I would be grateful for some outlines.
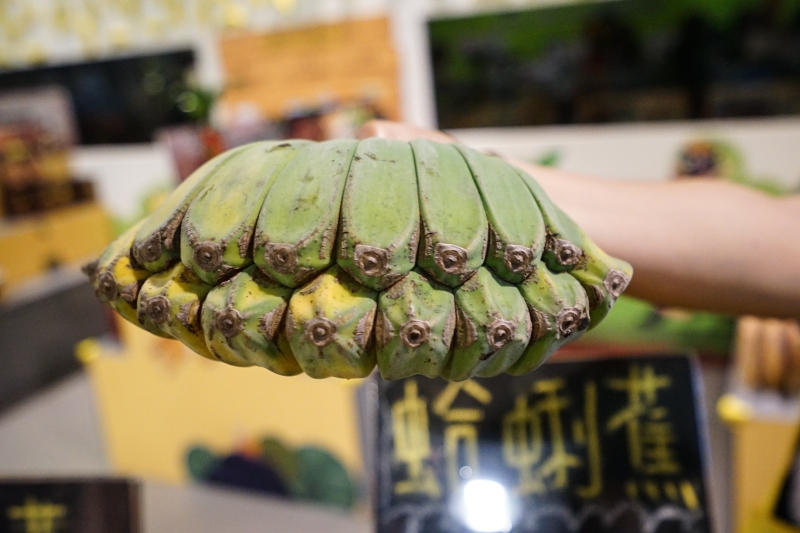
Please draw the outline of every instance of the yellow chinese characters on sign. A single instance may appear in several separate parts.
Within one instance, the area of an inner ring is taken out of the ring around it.
[[[531,387],[535,401],[529,405],[529,394],[522,394],[516,397],[514,409],[505,416],[503,422],[503,458],[505,463],[519,471],[519,483],[517,490],[521,495],[544,494],[551,490],[562,490],[568,487],[570,469],[586,468],[589,484],[575,487],[576,496],[586,499],[593,498],[599,495],[602,489],[602,473],[601,456],[597,424],[597,389],[595,381],[585,383],[585,396],[582,416],[565,422],[563,411],[569,407],[571,401],[565,394],[563,379],[555,378],[536,381]],[[582,455],[567,452],[567,431],[571,432],[571,440],[581,448]],[[545,455],[545,425],[549,430],[549,454]]]
[[[399,495],[408,494],[424,494],[437,499],[441,494],[439,484],[428,461],[431,455],[431,451],[427,409],[427,401],[419,397],[417,382],[409,379],[405,384],[404,398],[392,405],[392,417],[394,437],[394,455],[396,460],[407,465],[408,479],[397,481],[394,486],[394,492]]]
[[[638,499],[641,493],[653,502],[665,499],[682,503],[691,510],[698,506],[698,498],[691,482],[681,479],[682,469],[678,461],[673,447],[677,440],[668,409],[658,403],[659,392],[667,392],[673,383],[669,376],[657,374],[651,365],[635,365],[630,365],[628,378],[608,379],[608,388],[627,393],[627,405],[608,419],[605,426],[607,432],[612,433],[624,428],[627,436],[629,464],[638,477],[627,482],[626,491],[629,497]]]
[[[51,503],[46,501],[40,502],[35,498],[28,497],[23,505],[16,506],[12,506],[7,509],[7,517],[12,521],[21,525],[20,531],[27,533],[56,533],[62,529],[60,525],[67,514],[67,510],[66,506]]]
[[[406,466],[407,478],[394,482],[394,493],[398,495],[413,494],[423,494],[436,499],[441,495],[441,487],[430,465],[431,451],[427,401],[419,396],[417,382],[411,378],[404,383],[404,396],[392,405],[392,426],[394,437],[394,459]],[[462,392],[482,405],[490,404],[492,398],[491,393],[475,381],[468,380],[463,382],[449,384],[435,398],[432,407],[433,412],[445,422],[444,433],[444,447],[447,459],[447,481],[449,490],[453,490],[459,486],[463,477],[469,477],[479,471],[478,431],[475,424],[485,418],[482,409],[470,407],[453,407],[454,402]]]
[[[462,477],[470,477],[479,473],[478,432],[475,424],[485,419],[483,409],[463,407],[452,407],[461,392],[471,397],[483,406],[488,405],[492,399],[492,394],[475,380],[467,380],[459,383],[451,383],[437,396],[433,405],[433,412],[446,422],[444,434],[447,459],[447,477],[450,490],[455,490],[461,483]],[[464,461],[460,460],[463,452]]]
[[[545,531],[594,531],[600,523],[604,531],[635,533],[643,530],[688,533],[712,533],[705,492],[707,456],[696,361],[684,355],[620,357],[549,363],[524,376],[502,375],[487,379],[476,378],[455,383],[417,376],[396,381],[376,380],[378,393],[377,458],[377,530],[404,533],[440,533],[462,527],[477,531],[508,531],[534,533]]]

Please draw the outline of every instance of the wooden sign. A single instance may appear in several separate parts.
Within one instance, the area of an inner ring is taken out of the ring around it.
[[[454,383],[418,377],[379,383],[378,476],[377,530],[384,533],[537,532],[710,532],[705,476],[705,439],[693,361],[684,355],[641,358],[622,358],[548,364],[524,377],[501,376]]]
[[[17,480],[0,482],[0,533],[139,533],[139,485],[127,480],[103,479],[81,480]]]
[[[227,79],[225,91],[221,98],[221,104],[229,108],[242,104],[256,107],[266,118],[278,120],[300,110],[317,108],[331,102],[369,102],[383,116],[394,119],[399,118],[398,67],[388,19],[377,18],[351,21],[288,31],[228,37],[221,40],[220,48]]]

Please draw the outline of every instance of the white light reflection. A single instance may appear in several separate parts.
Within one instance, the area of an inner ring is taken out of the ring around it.
[[[463,486],[459,500],[455,506],[459,519],[471,530],[478,533],[508,533],[512,528],[512,511],[508,493],[504,486],[495,481],[483,479],[476,479],[466,482]]]

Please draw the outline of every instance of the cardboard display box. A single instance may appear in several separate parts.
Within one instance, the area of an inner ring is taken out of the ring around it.
[[[99,254],[113,238],[111,222],[106,212],[97,203],[85,203],[55,210],[51,212],[10,221],[0,222],[0,270],[6,289],[13,289],[31,278],[45,273],[57,266],[80,262]]]
[[[314,380],[304,375],[286,378],[257,367],[242,369],[207,360],[192,352],[177,341],[158,338],[118,318],[122,343],[105,343],[92,339],[79,344],[77,351],[91,378],[99,407],[109,459],[117,473],[180,483],[187,479],[186,455],[192,446],[203,445],[222,454],[250,439],[274,436],[291,446],[314,445],[324,448],[340,459],[352,474],[362,474],[353,382],[341,380]]]

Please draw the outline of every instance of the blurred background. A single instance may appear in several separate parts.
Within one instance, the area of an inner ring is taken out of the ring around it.
[[[0,477],[126,475],[144,480],[143,521],[145,531],[370,531],[365,431],[356,384],[276,376],[209,365],[174,342],[151,337],[125,324],[101,307],[79,267],[159,202],[204,161],[231,147],[262,139],[351,137],[370,118],[386,118],[449,131],[468,145],[604,178],[657,181],[705,176],[734,181],[776,195],[800,193],[800,0],[0,0]],[[768,507],[792,457],[800,411],[800,330],[795,323],[664,309],[624,297],[606,322],[563,357],[689,351],[699,355],[710,440],[710,509],[717,531],[745,531],[751,515]]]

